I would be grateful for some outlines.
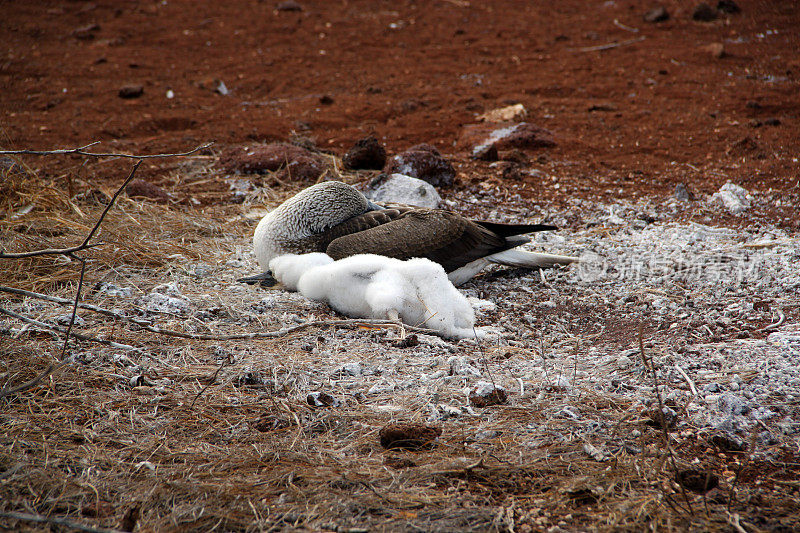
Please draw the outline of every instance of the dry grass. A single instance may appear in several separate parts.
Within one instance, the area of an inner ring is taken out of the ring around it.
[[[379,446],[377,433],[383,425],[398,420],[425,422],[430,399],[401,390],[364,396],[320,369],[319,357],[298,347],[327,332],[313,327],[286,337],[237,344],[161,337],[101,315],[85,314],[82,330],[141,348],[154,357],[73,341],[69,351],[75,360],[27,392],[0,400],[0,510],[64,517],[89,526],[144,531],[279,531],[284,530],[391,531],[578,531],[731,531],[733,521],[746,531],[757,531],[757,520],[780,520],[789,529],[796,526],[797,454],[780,465],[745,461],[742,455],[712,453],[692,436],[671,436],[679,464],[699,463],[718,472],[740,465],[736,481],[723,476],[721,488],[705,497],[689,492],[691,512],[674,482],[660,430],[648,427],[626,398],[536,383],[523,394],[513,395],[511,405],[490,407],[448,422],[434,450],[390,453]],[[143,286],[154,286],[189,260],[221,261],[232,248],[230,234],[246,234],[253,223],[236,214],[248,206],[203,213],[135,201],[122,197],[97,238],[107,244],[87,252],[90,283],[125,275]],[[4,175],[0,236],[8,251],[78,243],[91,226],[109,191],[77,201],[29,174]],[[34,377],[52,362],[60,350],[60,338],[9,322],[0,332],[0,386],[16,385]],[[79,269],[57,257],[4,262],[0,283],[70,297]],[[303,399],[309,385],[334,391],[344,402],[337,408],[313,409]],[[508,358],[532,356],[526,349],[489,350],[492,367]],[[389,339],[373,331],[362,331],[363,337],[381,350],[390,350]],[[551,415],[565,405],[579,405],[584,417],[578,420]],[[49,526],[3,518],[8,528],[48,530]],[[439,403],[461,397],[458,384],[439,389]],[[240,321],[212,322],[214,330],[247,331]],[[50,315],[67,312],[48,303],[36,313]],[[588,443],[603,453],[602,461],[591,458],[584,449]],[[386,466],[389,457],[407,460],[403,468]],[[192,323],[174,318],[167,324],[176,329]],[[237,308],[232,302],[225,310],[236,319]],[[475,356],[469,347],[458,345],[462,353]],[[751,520],[736,522],[735,512]]]

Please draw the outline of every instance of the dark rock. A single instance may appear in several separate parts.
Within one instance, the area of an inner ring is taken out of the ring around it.
[[[320,104],[325,105],[330,105],[334,103],[334,99],[329,95],[324,95],[319,98],[319,100]]]
[[[471,157],[476,160],[486,161],[490,162],[497,161],[499,156],[496,146],[492,143],[493,144],[482,145],[476,146],[472,153]]]
[[[717,11],[728,14],[736,14],[741,12],[741,9],[735,1],[731,0],[720,0],[717,4]]]
[[[551,132],[543,128],[524,122],[517,125],[510,134],[503,138],[498,140],[497,144],[498,148],[512,147],[516,148],[525,149],[548,148],[556,145]]]
[[[276,175],[277,178],[286,181],[316,181],[329,168],[321,159],[310,156],[301,156],[290,162],[279,171]]]
[[[76,29],[71,34],[76,38],[82,40],[90,40],[95,38],[95,33],[101,29],[99,25],[93,23]]]
[[[713,8],[705,2],[702,2],[696,6],[692,14],[692,19],[698,21],[705,22],[709,22],[717,19],[718,15],[717,10]]]
[[[770,118],[763,120],[754,119],[749,122],[751,127],[756,128],[764,126],[777,126],[781,124],[780,119],[772,117],[774,118]]]
[[[418,465],[412,460],[395,456],[387,456],[384,461],[384,465],[397,470],[407,468],[415,467]]]
[[[675,186],[673,196],[680,201],[695,201],[695,196],[692,192],[688,187],[688,186],[682,183],[680,183]]]
[[[670,18],[669,14],[665,8],[661,6],[649,10],[644,14],[643,18],[645,22],[655,23],[665,21]]]
[[[409,348],[414,347],[420,344],[420,343],[416,334],[410,334],[403,339],[393,344],[394,347],[399,348]]]
[[[657,409],[653,409],[647,412],[648,419],[645,423],[649,426],[659,428],[671,429],[675,427],[678,420],[678,415],[670,408],[665,406],[662,410]]]
[[[711,436],[710,443],[722,451],[731,452],[743,452],[747,450],[747,445],[740,439],[729,433],[720,433]]]
[[[142,85],[126,85],[119,89],[118,96],[124,99],[130,99],[137,98],[143,95],[144,89]]]
[[[387,449],[403,448],[416,450],[423,449],[429,449],[433,447],[435,439],[442,435],[442,431],[440,428],[417,423],[398,423],[385,426],[379,431],[380,444]]]
[[[591,105],[588,109],[589,112],[611,112],[617,110],[617,106],[613,104],[609,103],[600,103]]]
[[[406,151],[390,158],[383,171],[389,174],[398,173],[417,178],[427,182],[434,186],[452,186],[455,176],[455,170],[450,162],[441,156],[437,149],[429,145],[417,145]]]
[[[718,476],[709,471],[701,471],[694,469],[685,469],[676,472],[676,480],[680,485],[689,490],[698,493],[704,493],[709,491],[719,485],[719,480]]]
[[[291,162],[301,159],[314,157],[311,152],[303,148],[286,143],[272,143],[244,148],[239,148],[229,151],[221,156],[220,162],[227,170],[232,172],[255,173],[274,172],[284,167]]]
[[[170,195],[160,187],[142,179],[134,179],[126,186],[126,192],[129,197],[143,197],[158,201],[159,202],[166,202],[170,200]]]
[[[329,394],[325,392],[314,392],[309,394],[308,393],[306,400],[309,405],[313,407],[338,407],[340,404],[339,400],[335,398]]]
[[[370,136],[361,139],[347,152],[343,158],[343,163],[347,168],[355,170],[380,170],[385,166],[387,157],[386,151],[374,136]]]
[[[416,145],[415,145],[408,149],[408,151],[418,151],[427,152],[437,156],[441,156],[440,151],[434,146],[427,143],[421,143]]]
[[[293,0],[287,0],[277,4],[275,9],[278,11],[294,12],[298,12],[303,10],[302,5],[297,2]]]
[[[481,408],[493,405],[498,405],[507,403],[508,399],[508,394],[504,388],[484,381],[478,383],[476,387],[469,393],[469,402],[475,407]]]

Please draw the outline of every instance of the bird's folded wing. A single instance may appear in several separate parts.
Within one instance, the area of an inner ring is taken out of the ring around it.
[[[442,265],[446,271],[450,272],[474,260],[510,247],[506,240],[487,229],[459,215],[444,210],[409,209],[387,217],[389,221],[376,224],[363,230],[350,232],[332,240],[325,253],[335,259],[361,254],[369,253],[404,259],[416,257],[425,257]],[[352,225],[350,230],[377,222],[377,214],[385,211],[367,213],[343,223]]]

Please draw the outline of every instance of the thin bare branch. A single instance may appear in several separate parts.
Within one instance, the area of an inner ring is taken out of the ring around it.
[[[137,161],[126,179],[113,195],[93,227],[87,235],[81,244],[73,247],[60,249],[46,249],[27,252],[13,253],[7,253],[0,251],[0,259],[16,259],[46,255],[63,254],[69,255],[86,249],[90,246],[90,242],[99,228],[104,218],[119,196],[134,177],[136,171],[142,162],[142,160]]]
[[[30,389],[36,386],[45,378],[65,365],[67,363],[62,362],[57,364],[52,363],[42,372],[31,380],[17,386],[6,388],[0,390],[0,398],[15,395]]]
[[[143,155],[139,155],[116,153],[107,153],[87,152],[86,149],[99,143],[101,141],[96,141],[87,145],[78,148],[49,150],[38,151],[34,150],[0,150],[0,155],[34,155],[41,156],[71,154],[98,157],[117,157],[141,160],[146,159],[162,158],[191,155],[213,145],[213,142],[206,143],[186,152],[176,153],[167,153]]]
[[[39,327],[48,330],[60,333],[66,333],[66,329],[34,319],[25,316],[1,307],[0,308],[0,313],[16,318],[22,321]],[[107,340],[89,336],[78,333],[71,333],[71,335],[77,339],[101,344],[116,348],[143,353],[144,353],[140,348]]]
[[[36,514],[32,514],[17,512],[4,512],[0,511],[0,517],[16,520],[28,522],[52,524],[80,531],[95,533],[122,533],[121,531],[112,529],[92,527],[70,519],[61,517],[50,517]]]
[[[612,43],[601,45],[571,49],[569,51],[578,52],[585,52],[602,51],[624,46],[636,43],[645,40],[644,36],[636,38],[619,42]]]

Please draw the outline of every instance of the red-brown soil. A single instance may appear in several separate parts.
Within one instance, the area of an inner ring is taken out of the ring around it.
[[[799,173],[800,65],[800,15],[793,1],[740,1],[742,12],[707,22],[692,21],[692,2],[662,1],[671,16],[666,22],[648,23],[641,17],[656,3],[628,0],[593,2],[460,1],[404,2],[365,1],[302,2],[303,11],[278,11],[274,1],[189,2],[185,1],[98,2],[6,2],[0,34],[5,45],[0,58],[1,146],[6,149],[45,149],[73,147],[101,140],[101,148],[140,153],[181,150],[213,139],[216,153],[227,145],[289,139],[294,131],[341,155],[358,139],[374,133],[391,154],[422,142],[431,143],[454,160],[463,183],[497,173],[487,163],[470,161],[467,147],[458,142],[464,126],[476,122],[476,115],[503,105],[521,102],[529,111],[528,122],[552,130],[558,146],[533,152],[534,166],[557,178],[552,184],[524,176],[527,193],[536,198],[667,196],[678,181],[709,194],[729,179],[749,189],[766,192],[785,201],[774,217],[790,224],[794,214],[784,206],[797,202]],[[80,170],[83,176],[121,181],[113,163],[93,161]],[[81,166],[76,160],[27,159],[57,176]],[[212,176],[189,192],[202,192],[202,203],[224,201]],[[139,174],[157,180],[175,160],[150,162]],[[121,87],[140,84],[145,92],[138,98],[120,98]],[[216,93],[216,80],[223,81],[230,94]],[[614,43],[618,46],[595,52],[586,49]],[[714,42],[725,47],[722,57],[715,56]]]

